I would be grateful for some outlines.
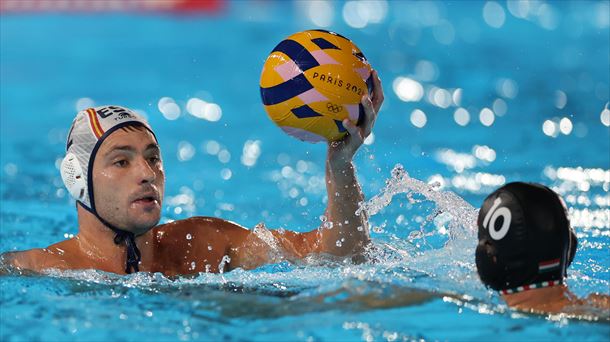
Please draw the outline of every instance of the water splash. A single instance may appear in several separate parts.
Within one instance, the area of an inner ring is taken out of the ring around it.
[[[270,260],[280,260],[283,254],[282,249],[277,240],[275,236],[273,236],[272,232],[267,228],[265,224],[261,222],[256,225],[253,229],[254,235],[258,237],[262,241],[269,247],[269,254]]]
[[[224,272],[225,267],[231,262],[231,258],[227,255],[224,255],[222,258],[221,262],[219,263],[218,268],[220,274],[223,274]]]
[[[369,257],[384,268],[402,267],[410,272],[418,273],[417,285],[431,290],[473,294],[473,289],[478,297],[484,297],[488,295],[477,277],[474,262],[474,249],[476,245],[476,220],[479,211],[453,192],[439,190],[438,184],[428,184],[409,176],[402,165],[396,164],[391,173],[391,178],[387,180],[384,188],[375,196],[360,205],[359,211],[364,211],[371,217],[380,213],[394,202],[397,195],[403,195],[410,204],[425,201],[434,206],[425,212],[426,216],[420,224],[419,230],[411,231],[406,240],[393,235],[389,236],[389,241],[375,244],[368,252]],[[437,230],[426,232],[423,227],[428,223],[441,221],[448,229],[449,238],[441,247],[424,249],[416,242],[434,236],[441,234]]]
[[[381,190],[379,194],[373,197],[368,201],[362,203],[356,214],[364,211],[370,216],[375,215],[390,204],[395,196],[403,193],[410,202],[414,202],[414,195],[421,195],[426,199],[434,203],[437,209],[425,220],[430,221],[440,215],[445,213],[451,216],[452,219],[448,223],[450,230],[450,238],[457,239],[471,238],[476,231],[476,222],[478,211],[463,199],[452,192],[438,190],[438,184],[431,185],[410,177],[401,164],[397,164],[393,169],[391,173],[391,178],[386,181],[385,187]]]

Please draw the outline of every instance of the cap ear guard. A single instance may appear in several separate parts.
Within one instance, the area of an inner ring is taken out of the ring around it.
[[[570,223],[568,207],[563,198],[551,189],[549,187],[543,186],[546,190],[550,192],[557,200],[558,204],[558,211],[563,214],[564,223],[567,227],[568,232],[569,236],[566,244],[565,259],[563,262],[564,276],[568,268],[571,264],[575,256],[578,244],[578,240],[574,230]]]
[[[73,198],[78,201],[83,201],[86,194],[86,185],[87,187],[86,177],[80,164],[75,154],[68,152],[61,163],[60,170],[61,176],[64,184]]]
[[[566,263],[566,269],[570,266],[575,256],[576,251],[578,246],[578,240],[574,230],[569,220],[569,212],[567,206],[565,202],[561,196],[557,195],[563,210],[567,222],[568,228],[570,235],[569,239],[570,239],[568,247],[568,259]]]
[[[498,264],[499,260],[498,260],[495,247],[486,240],[481,240],[477,246],[475,254],[475,260],[477,268],[477,271],[482,282],[487,286],[497,291],[498,290],[505,286],[506,280],[502,273],[503,272],[494,272],[490,270],[500,269],[505,268]]]

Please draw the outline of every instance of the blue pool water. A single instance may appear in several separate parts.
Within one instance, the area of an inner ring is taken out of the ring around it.
[[[330,264],[311,258],[300,264],[279,263],[254,270],[170,280],[154,273],[121,277],[91,270],[26,276],[3,275],[0,279],[0,340],[8,340],[376,340],[608,340],[610,325],[556,316],[527,316],[507,309],[495,294],[481,286],[475,272],[473,219],[485,195],[506,182],[520,180],[541,182],[554,188],[566,201],[581,244],[566,281],[576,294],[610,293],[610,195],[610,136],[608,107],[610,83],[609,2],[363,2],[232,2],[220,14],[96,13],[1,14],[0,19],[0,197],[0,252],[43,247],[76,233],[76,212],[62,185],[57,166],[63,154],[66,132],[77,109],[96,104],[119,104],[139,110],[149,118],[162,146],[167,175],[164,221],[198,215],[220,216],[251,228],[262,221],[267,227],[306,231],[318,227],[325,206],[324,171],[325,146],[306,144],[286,136],[267,119],[259,98],[258,79],[265,57],[280,40],[297,31],[318,27],[334,30],[353,39],[381,75],[386,98],[369,145],[363,147],[355,161],[367,202],[375,245],[366,264]],[[440,297],[420,304],[404,301],[417,290],[468,296],[461,300]],[[190,114],[203,100],[206,104],[202,119]]]

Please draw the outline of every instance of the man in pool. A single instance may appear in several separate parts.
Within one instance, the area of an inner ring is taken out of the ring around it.
[[[567,270],[575,255],[578,240],[570,225],[565,204],[557,194],[547,187],[532,183],[514,182],[501,187],[487,197],[483,204],[478,217],[478,237],[479,241],[476,251],[476,267],[481,280],[487,287],[500,292],[501,296],[510,307],[530,312],[547,313],[555,313],[590,314],[596,316],[607,316],[610,305],[609,296],[594,294],[583,300],[571,293],[564,282]],[[605,309],[605,314],[592,312],[591,308]]]
[[[373,72],[374,91],[371,97],[363,97],[364,119],[358,127],[346,119],[342,122],[349,133],[342,141],[329,143],[326,164],[326,180],[328,200],[325,216],[330,224],[305,233],[277,230],[260,234],[220,218],[196,217],[159,225],[165,178],[160,148],[151,127],[139,116],[128,109],[117,106],[90,108],[77,114],[67,139],[67,153],[61,165],[62,178],[70,193],[77,200],[78,233],[75,237],[44,248],[3,254],[1,263],[17,268],[38,272],[50,269],[94,269],[120,274],[136,272],[160,272],[168,276],[227,271],[237,268],[252,269],[265,263],[299,259],[311,254],[326,254],[339,257],[359,257],[370,240],[365,213],[356,214],[359,202],[364,199],[355,175],[352,158],[371,131],[383,100],[383,91],[377,73]]]

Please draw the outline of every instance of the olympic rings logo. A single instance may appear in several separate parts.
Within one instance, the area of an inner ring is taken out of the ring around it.
[[[329,112],[335,113],[335,114],[340,112],[342,109],[342,107],[331,102],[327,102],[326,107]]]

